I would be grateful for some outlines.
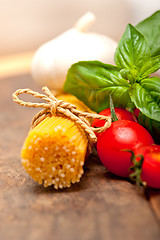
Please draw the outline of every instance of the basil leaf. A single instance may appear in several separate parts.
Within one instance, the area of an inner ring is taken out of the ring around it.
[[[141,32],[144,36],[150,48],[151,54],[153,56],[160,55],[160,10],[159,10],[149,17],[138,24],[136,25],[136,29]]]
[[[151,77],[153,78],[148,78],[141,80],[140,85],[141,83],[141,86],[147,90],[150,94],[154,101],[156,101],[159,105],[160,103],[160,78],[158,77]]]
[[[160,83],[159,78],[152,78],[143,80],[139,83],[135,83],[130,87],[129,92],[131,99],[135,105],[142,113],[148,117],[157,121],[160,121],[160,106],[159,102],[160,98]]]
[[[131,84],[135,82],[135,79],[137,79],[138,73],[136,69],[121,69],[120,72],[123,78],[125,78],[125,79],[130,81]]]
[[[126,29],[121,39],[120,40],[114,56],[116,65],[120,69],[130,69],[133,71],[135,76],[135,71],[138,71],[139,73],[139,70],[147,60],[151,58],[150,50],[146,41],[143,35],[139,32],[130,24],[128,24]]]
[[[145,78],[149,76],[150,74],[156,72],[159,68],[160,70],[160,55],[150,58],[147,62],[146,61],[140,70],[139,75],[140,78]]]
[[[81,100],[91,109],[97,112],[99,112],[104,109],[109,107],[109,93],[111,94],[115,106],[124,107],[131,103],[130,98],[128,93],[129,83],[124,79],[123,79],[116,66],[111,65],[102,63],[98,61],[84,61],[73,64],[68,71],[67,77],[64,86],[64,92],[70,93],[74,95]]]

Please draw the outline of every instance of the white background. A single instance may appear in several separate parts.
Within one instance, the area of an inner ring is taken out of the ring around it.
[[[94,25],[91,29],[92,31],[107,35],[118,41],[123,33],[126,26],[129,22],[134,25],[144,18],[150,15],[156,10],[160,9],[160,0],[87,0],[78,0],[80,1],[72,0],[0,0],[0,56],[21,52],[35,50],[43,43],[55,37],[64,31],[72,27],[78,18],[88,11],[92,11],[96,16],[96,21]]]

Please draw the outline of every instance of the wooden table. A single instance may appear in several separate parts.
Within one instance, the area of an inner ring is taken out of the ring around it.
[[[71,188],[57,191],[52,187],[45,188],[37,184],[27,175],[22,166],[20,160],[20,153],[21,147],[29,129],[30,123],[32,118],[37,111],[36,109],[26,108],[21,107],[12,101],[12,93],[19,88],[30,88],[40,92],[40,88],[34,83],[29,75],[21,75],[0,80],[0,175],[0,239],[3,240],[97,240],[130,240],[134,239],[143,240],[160,240],[160,191],[149,189],[145,192],[136,190],[136,186],[125,180],[117,177],[109,173],[96,157],[90,156],[86,162],[84,168],[85,171],[80,183],[71,186]]]

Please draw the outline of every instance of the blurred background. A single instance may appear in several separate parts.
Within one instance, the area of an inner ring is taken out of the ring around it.
[[[155,11],[160,9],[160,0],[85,0],[76,1],[74,0],[16,0],[0,0],[0,21],[1,25],[0,38],[0,57],[12,54],[36,50],[41,45],[45,42],[55,37],[64,31],[72,27],[79,17],[88,11],[92,11],[96,17],[96,23],[91,27],[91,31],[107,35],[118,41],[120,38],[128,22],[132,23],[134,25],[150,15]]]

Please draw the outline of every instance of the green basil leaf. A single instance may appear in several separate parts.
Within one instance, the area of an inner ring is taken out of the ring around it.
[[[160,10],[159,10],[149,17],[138,24],[136,25],[136,29],[141,32],[144,36],[150,48],[151,54],[153,56],[160,55]]]
[[[157,121],[160,121],[160,106],[159,102],[160,96],[160,83],[159,79],[152,78],[150,79],[143,80],[139,83],[135,83],[129,88],[129,92],[131,99],[135,105],[142,113],[148,117]],[[155,83],[155,87],[154,85]]]
[[[150,74],[156,72],[159,68],[160,70],[160,55],[150,58],[147,62],[146,61],[140,70],[139,75],[140,78],[145,78],[149,76]]]
[[[131,84],[135,82],[135,79],[137,79],[138,73],[139,72],[135,69],[121,69],[120,72],[123,78],[130,81]]]
[[[140,85],[141,83],[141,86],[149,92],[154,101],[156,101],[159,105],[160,103],[160,78],[158,77],[151,77],[153,78],[148,78],[141,80]]]
[[[99,112],[108,107],[109,107],[109,93],[111,94],[115,106],[127,107],[131,101],[128,93],[129,83],[124,79],[123,79],[116,66],[111,65],[102,63],[98,61],[84,61],[73,64],[68,71],[67,77],[64,86],[64,92],[70,93],[74,95],[81,100],[91,109],[97,112]]]
[[[139,32],[130,24],[128,24],[126,29],[121,39],[120,40],[114,56],[116,65],[120,69],[130,69],[133,71],[139,71],[139,70],[147,60],[151,58],[150,50],[146,41],[143,35]]]

